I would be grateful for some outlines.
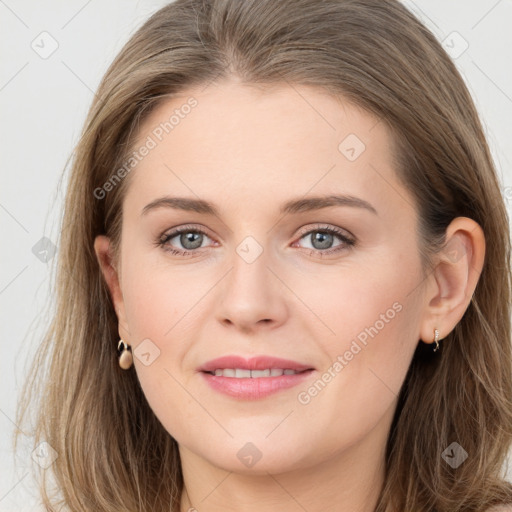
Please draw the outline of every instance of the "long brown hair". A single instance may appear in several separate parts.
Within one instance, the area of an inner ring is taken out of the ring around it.
[[[155,13],[130,39],[107,71],[99,87],[74,154],[62,219],[54,294],[57,305],[19,406],[18,423],[25,419],[30,402],[38,413],[34,441],[47,441],[59,455],[40,483],[46,510],[99,511],[178,511],[183,483],[177,443],[165,430],[149,407],[134,371],[123,372],[117,364],[117,317],[92,246],[97,235],[106,233],[119,248],[123,198],[130,181],[129,174],[99,199],[98,192],[125,163],[141,120],[169,95],[234,75],[245,83],[266,85],[287,83],[313,86],[355,103],[387,124],[400,152],[397,174],[414,196],[420,220],[420,249],[427,274],[432,255],[443,249],[445,229],[456,216],[470,217],[480,224],[486,237],[486,260],[475,292],[461,321],[442,342],[442,357],[429,358],[419,343],[403,385],[387,445],[385,482],[375,512],[481,512],[495,504],[512,502],[512,485],[503,478],[503,464],[512,441],[512,358],[510,312],[510,244],[508,220],[496,172],[473,101],[456,67],[431,32],[397,0],[178,0]],[[454,440],[470,455],[462,465],[453,470],[440,455]],[[56,491],[49,492],[49,472],[55,477]]]

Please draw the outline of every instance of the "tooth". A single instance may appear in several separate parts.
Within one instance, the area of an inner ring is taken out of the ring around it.
[[[270,369],[259,370],[237,369],[216,369],[213,375],[218,376],[240,378],[257,378],[272,377],[286,375],[293,375],[298,373],[297,371],[290,369],[285,369],[274,368]]]
[[[251,377],[256,378],[262,377],[266,377],[270,376],[270,369],[266,369],[264,370],[252,370],[251,373]]]

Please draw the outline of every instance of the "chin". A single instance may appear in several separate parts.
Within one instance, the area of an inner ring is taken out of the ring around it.
[[[227,471],[239,474],[254,475],[263,475],[284,473],[314,465],[318,460],[318,455],[313,445],[304,442],[283,444],[282,439],[272,439],[272,434],[269,438],[265,439],[266,434],[255,436],[243,436],[243,442],[240,436],[228,439],[222,444],[220,440],[214,441],[215,449],[211,451],[211,445],[207,447],[197,447],[196,454],[213,465]]]

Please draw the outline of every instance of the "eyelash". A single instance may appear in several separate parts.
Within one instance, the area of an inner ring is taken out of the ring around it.
[[[336,228],[328,226],[319,226],[314,229],[307,231],[300,235],[299,240],[310,234],[318,232],[331,234],[340,238],[343,243],[338,246],[337,247],[325,250],[320,250],[310,249],[310,255],[314,255],[316,253],[323,257],[324,254],[330,254],[339,252],[343,250],[350,249],[356,245],[356,240],[350,238],[343,232]],[[173,230],[171,233],[161,235],[156,241],[156,245],[171,254],[185,257],[195,253],[199,252],[199,249],[191,250],[179,250],[171,248],[167,245],[171,239],[183,233],[197,233],[202,234],[210,238],[207,232],[197,226],[183,226]]]

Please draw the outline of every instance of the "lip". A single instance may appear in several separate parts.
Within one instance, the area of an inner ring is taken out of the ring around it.
[[[299,384],[309,377],[316,370],[310,366],[302,364],[295,361],[267,356],[261,356],[248,359],[238,356],[226,356],[209,361],[202,366],[198,370],[209,386],[215,391],[240,400],[256,400],[261,399]],[[213,372],[217,369],[224,369],[233,368],[255,370],[263,370],[269,368],[291,369],[301,373],[271,377],[251,378],[241,378],[216,376],[206,372]]]

